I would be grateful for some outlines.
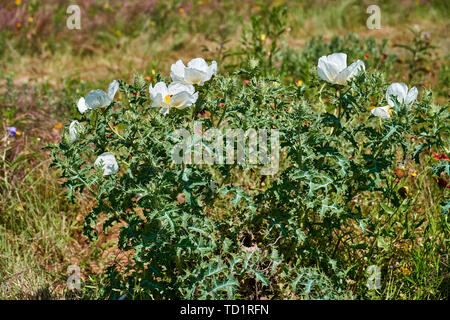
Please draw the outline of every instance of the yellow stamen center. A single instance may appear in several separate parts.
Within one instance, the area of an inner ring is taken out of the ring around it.
[[[164,99],[165,102],[169,105],[170,105],[171,95],[167,95]]]

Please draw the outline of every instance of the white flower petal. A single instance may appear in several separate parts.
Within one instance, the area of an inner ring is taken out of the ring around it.
[[[327,63],[335,65],[335,66],[339,72],[346,68],[347,66],[347,54],[343,53],[334,53],[332,54],[327,56]]]
[[[195,96],[194,96],[189,93],[185,91],[176,94],[171,97],[170,103],[170,107],[178,108],[179,109],[183,109],[192,105],[196,100]]]
[[[87,96],[85,98],[85,102],[86,104],[89,109],[95,109],[100,107],[107,106],[112,102],[111,98],[103,91],[98,89],[97,90],[93,90],[89,92]]]
[[[153,100],[155,100],[158,94],[162,96],[162,99],[166,96],[168,95],[168,90],[167,85],[163,82],[159,82],[155,84],[155,87],[151,86],[153,85],[151,83],[149,87],[150,98]]]
[[[169,108],[161,108],[160,113],[163,115],[165,115],[169,113]]]
[[[204,81],[206,81],[206,80],[208,76],[207,71],[205,72],[202,71],[197,69],[187,68],[185,70],[185,82],[189,83],[190,84],[203,85]]]
[[[116,93],[119,87],[119,82],[117,80],[113,80],[115,81],[111,82],[108,88],[108,95],[111,100],[113,100]]]
[[[415,101],[418,95],[418,89],[414,86],[409,90],[405,99],[405,104],[409,106],[410,105]]]
[[[191,97],[191,103],[193,104],[197,101],[198,97],[198,92],[195,92]]]
[[[160,107],[161,108],[167,108],[168,106],[168,105],[160,93],[159,92],[153,100],[152,99],[152,103],[151,107],[154,108]]]
[[[180,82],[189,84],[202,85],[205,83],[203,82],[210,80],[213,75],[217,73],[217,61],[212,61],[211,65],[208,66],[207,62],[202,58],[195,58],[190,61],[187,65],[187,67],[184,66],[183,61],[179,60],[171,66],[171,77],[174,82]]]
[[[84,126],[76,120],[73,120],[69,126],[69,133],[71,140],[72,143],[77,141],[78,139],[79,134],[84,128]]]
[[[170,95],[174,95],[180,92],[186,91],[187,92],[191,94],[195,93],[195,89],[193,85],[179,82],[172,82],[168,87],[168,94]]]
[[[207,78],[205,81],[207,81],[211,79],[211,77],[217,73],[217,63],[216,61],[212,61],[211,65],[208,67]]]
[[[378,117],[382,119],[386,119],[391,117],[389,111],[389,106],[385,106],[383,107],[378,107],[371,110],[371,112],[373,115]]]
[[[357,60],[357,61],[353,63],[339,73],[335,80],[335,83],[340,84],[345,84],[358,73],[365,70],[365,66],[363,62],[361,60]]]
[[[347,55],[344,53],[335,53],[330,55],[319,58],[318,65],[318,73],[321,78],[326,81],[330,83],[335,83],[335,80],[339,73],[346,68],[347,64],[346,63]]]
[[[203,72],[206,73],[208,72],[208,65],[204,59],[202,58],[194,58],[196,59],[192,59],[188,64],[187,67],[191,69],[195,69]]]
[[[407,85],[403,83],[393,83],[387,88],[386,95],[386,99],[389,105],[392,107],[395,105],[393,100],[392,99],[394,96],[398,98],[397,99],[399,103],[403,103],[407,95],[408,89]]]
[[[78,102],[77,105],[78,110],[82,115],[86,110],[87,112],[88,107],[85,102],[85,99],[82,97],[81,97]]]
[[[119,171],[118,170],[119,168],[116,160],[113,154],[109,152],[105,152],[98,156],[94,164],[96,166],[102,165],[103,173],[104,176],[114,174]]]
[[[180,81],[180,82],[184,81],[185,71],[185,66],[182,60],[178,60],[174,65],[173,63],[171,67],[171,71],[170,75],[172,79],[172,81]]]
[[[330,83],[333,83],[335,79],[338,74],[338,72],[336,68],[334,68],[334,66],[327,64],[326,57],[324,56],[319,59],[318,64],[318,74],[320,78]]]

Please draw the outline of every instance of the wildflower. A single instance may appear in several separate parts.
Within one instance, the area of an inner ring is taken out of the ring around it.
[[[19,6],[21,5],[21,0],[16,0],[15,3],[18,7]]]
[[[208,66],[207,62],[202,58],[195,58],[190,61],[186,67],[182,61],[183,60],[179,60],[174,64],[172,64],[171,68],[171,72],[170,76],[174,82],[180,82],[188,84],[197,85],[203,85],[207,81],[211,79],[211,77],[217,73],[217,65],[216,61],[212,61],[211,65]]]
[[[409,195],[413,195],[409,192],[409,188],[406,186],[401,187],[398,191],[399,195],[403,197],[401,198],[406,198],[408,194]]]
[[[417,175],[417,173],[415,172],[411,172],[411,177],[416,177]]]
[[[119,36],[121,35],[121,31],[120,30],[116,30],[115,33],[118,37]]]
[[[157,82],[154,87],[150,84],[149,89],[150,97],[153,102],[151,107],[158,107],[162,108],[160,112],[164,115],[168,113],[170,108],[174,108],[183,109],[190,106],[196,102],[198,97],[198,91],[197,93],[192,85],[179,82],[173,82],[167,87],[164,82]]]
[[[58,130],[62,128],[63,124],[60,122],[56,124],[55,123],[54,128]]]
[[[179,11],[180,13],[184,13],[185,11],[185,9],[181,7],[180,6]]]
[[[370,56],[369,52],[368,54],[367,52],[364,56],[364,60],[365,58],[367,60]]]
[[[392,113],[389,106],[385,106],[383,107],[373,107],[371,108],[371,112],[373,115],[378,117],[382,119],[386,119],[391,117]]]
[[[400,168],[396,168],[395,171],[396,176],[399,178],[403,178],[406,174],[405,170],[404,170]]]
[[[19,131],[18,131],[16,127],[7,127],[7,133],[11,136],[18,136],[22,133]]]
[[[16,24],[17,29],[20,29],[22,25],[20,22]]]
[[[262,34],[260,35],[261,41],[264,41],[266,38],[266,34]]]
[[[388,88],[386,92],[386,99],[388,103],[391,107],[394,107],[394,102],[391,98],[396,97],[399,103],[404,103],[408,106],[409,106],[416,100],[418,93],[418,91],[416,87],[412,87],[409,91],[407,85],[403,83],[392,83]]]
[[[104,176],[114,174],[118,171],[118,165],[116,160],[113,154],[109,152],[105,152],[98,156],[94,164],[94,166],[102,166]]]
[[[69,133],[71,140],[72,143],[77,141],[78,139],[79,134],[83,132],[84,130],[84,126],[80,123],[74,119],[69,126]]]
[[[150,82],[154,79],[152,77],[148,76],[144,79],[147,81]]]
[[[418,93],[417,87],[413,87],[408,91],[407,85],[403,83],[392,83],[388,88],[386,92],[386,98],[388,105],[383,107],[373,108],[371,111],[372,114],[383,119],[390,118],[392,114],[390,107],[394,107],[395,104],[393,100],[392,101],[393,97],[396,97],[397,101],[402,104],[405,103],[408,107],[416,100]]]
[[[448,156],[446,154],[442,154],[435,153],[433,154],[433,158],[435,158],[437,160],[443,160],[448,161],[450,160]]]
[[[401,267],[401,269],[400,267],[401,271],[405,276],[410,274],[411,273],[409,269],[407,268],[409,267]]]
[[[330,83],[343,85],[360,71],[365,69],[364,63],[360,60],[358,60],[347,67],[347,55],[344,53],[334,53],[327,56],[323,56],[319,59],[318,64],[318,75],[324,80]]]
[[[114,80],[115,81],[111,82],[108,88],[108,93],[106,93],[102,90],[98,90],[100,89],[90,91],[84,99],[83,97],[79,99],[77,106],[80,113],[84,113],[87,109],[94,109],[105,106],[109,105],[113,100],[116,93],[118,89],[119,85],[118,81]]]
[[[243,84],[246,85],[248,85],[250,82],[250,80],[243,80]]]
[[[302,86],[303,85],[303,81],[299,79],[296,79],[295,82],[298,86]]]

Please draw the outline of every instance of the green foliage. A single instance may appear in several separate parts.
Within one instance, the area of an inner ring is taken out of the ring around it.
[[[371,292],[366,285],[366,268],[371,265],[379,265],[385,279],[404,252],[402,246],[427,239],[411,261],[415,273],[404,279],[405,283],[416,283],[430,278],[423,293],[410,293],[419,298],[440,298],[445,293],[431,289],[438,287],[444,274],[438,260],[433,267],[423,263],[428,255],[441,257],[448,252],[448,214],[425,212],[427,219],[417,213],[419,195],[425,187],[407,188],[408,178],[396,174],[396,167],[414,162],[429,169],[416,180],[433,182],[432,175],[448,174],[448,161],[431,159],[430,152],[448,152],[448,106],[434,105],[430,91],[426,92],[409,108],[395,101],[392,118],[382,119],[371,116],[370,107],[384,105],[387,83],[383,71],[388,72],[392,67],[390,55],[384,55],[387,43],[377,44],[372,38],[362,41],[352,36],[324,44],[320,39],[312,39],[304,51],[298,52],[278,47],[276,40],[284,30],[282,9],[276,9],[269,14],[252,19],[252,26],[243,35],[243,50],[227,54],[235,60],[226,67],[233,72],[220,74],[198,88],[199,98],[191,108],[173,111],[164,116],[151,106],[147,83],[137,74],[133,85],[119,80],[121,97],[107,106],[75,116],[86,128],[74,144],[69,139],[67,126],[60,144],[50,146],[54,167],[60,170],[69,199],[75,200],[75,194],[91,193],[97,201],[86,219],[84,233],[94,240],[97,234],[96,226],[102,214],[107,217],[102,226],[105,232],[116,223],[122,224],[117,241],[119,248],[132,254],[133,260],[123,267],[112,265],[108,271],[108,283],[103,293],[106,298],[117,299],[125,293],[129,299],[166,299],[301,298],[328,299],[363,298],[390,295],[389,282],[385,281],[380,292]],[[223,131],[228,128],[279,130],[282,150],[279,171],[273,176],[262,176],[258,165],[228,164],[174,164],[170,153],[178,142],[172,135],[175,129],[185,128],[192,132],[194,121],[201,119],[204,132],[214,127]],[[347,51],[350,60],[369,54],[365,72],[355,77],[345,86],[329,85],[318,78],[316,66],[318,57],[337,51]],[[119,173],[105,176],[94,165],[95,158],[105,152],[113,153],[119,165]],[[448,189],[433,185],[433,200],[443,204],[448,194]],[[287,74],[302,78],[304,86],[285,80]],[[281,72],[276,65],[275,61],[282,61]]]

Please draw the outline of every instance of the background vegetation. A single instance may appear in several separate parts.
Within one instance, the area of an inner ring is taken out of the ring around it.
[[[382,71],[386,77],[385,81],[401,81],[418,87],[421,94],[430,88],[434,103],[445,104],[448,99],[449,8],[447,1],[380,1],[382,30],[368,30],[365,23],[368,16],[366,9],[373,2],[361,1],[283,1],[274,2],[252,1],[106,1],[78,0],[82,13],[81,30],[67,30],[66,25],[66,6],[60,1],[4,1],[0,2],[0,121],[3,131],[0,152],[0,190],[2,197],[0,205],[0,297],[15,299],[40,298],[104,298],[106,268],[112,264],[127,266],[131,256],[116,246],[120,224],[107,234],[100,232],[98,240],[90,241],[82,234],[84,221],[94,204],[94,199],[86,193],[73,204],[66,197],[58,171],[49,167],[51,160],[44,146],[61,141],[61,129],[76,113],[76,101],[91,89],[106,88],[111,79],[121,79],[133,83],[137,72],[148,82],[154,82],[160,69],[167,77],[170,64],[179,59],[185,61],[200,56],[216,59],[221,74],[247,67],[251,59],[258,61],[261,75],[266,76],[275,69],[286,84],[302,86],[305,94],[314,95],[311,83],[318,80],[313,67],[321,55],[343,51],[349,55],[349,61],[363,59],[368,69]],[[414,195],[417,232],[412,241],[402,242],[386,255],[383,290],[366,295],[354,289],[365,280],[354,279],[348,283],[346,292],[333,293],[333,297],[354,297],[394,299],[448,299],[448,224],[442,222],[447,212],[443,211],[441,203],[448,197],[448,176],[435,176],[430,168],[436,163],[433,148],[421,163],[403,162],[399,167],[406,175],[402,182]],[[82,268],[83,291],[71,292],[66,290],[67,266],[77,264]],[[270,18],[271,9],[281,5],[287,7],[282,31]],[[304,270],[310,279],[316,277],[324,288],[327,282],[315,270]],[[273,297],[251,289],[244,297]],[[21,134],[12,137],[7,134],[7,127],[15,126]],[[309,297],[299,293],[290,298]]]

